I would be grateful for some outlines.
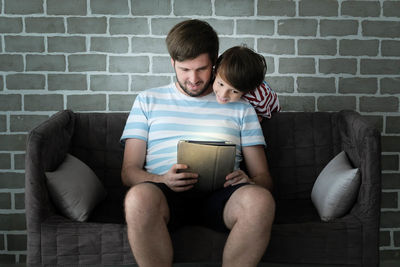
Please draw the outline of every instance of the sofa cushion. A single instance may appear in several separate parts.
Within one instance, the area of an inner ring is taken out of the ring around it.
[[[359,169],[352,167],[344,151],[342,151],[329,162],[319,175],[312,189],[311,198],[322,220],[327,221],[343,216],[349,209],[354,202],[357,195],[360,184],[360,178]]]
[[[47,183],[52,200],[60,211],[69,218],[78,221],[85,221],[89,218],[90,213],[99,202],[105,198],[106,192],[102,184],[98,179],[94,172],[83,162],[70,154],[67,154],[66,158],[56,170],[51,172],[46,172]]]

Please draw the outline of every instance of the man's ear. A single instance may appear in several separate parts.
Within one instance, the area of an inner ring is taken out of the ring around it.
[[[172,57],[171,60],[171,64],[174,69],[175,62]]]

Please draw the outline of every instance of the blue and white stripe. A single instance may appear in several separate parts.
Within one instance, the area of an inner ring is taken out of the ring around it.
[[[165,174],[175,162],[176,164],[177,144],[179,140],[229,141],[236,144],[236,168],[238,168],[242,159],[241,146],[266,145],[255,111],[251,105],[243,101],[222,105],[217,102],[214,93],[201,97],[189,97],[180,92],[173,83],[168,86],[146,90],[138,95],[127,120],[122,136],[121,141],[130,138],[142,139],[147,142],[147,151],[145,167],[148,172],[159,174]]]

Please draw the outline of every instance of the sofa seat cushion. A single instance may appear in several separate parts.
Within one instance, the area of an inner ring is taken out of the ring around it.
[[[279,224],[294,223],[315,222],[319,222],[321,221],[316,209],[311,200],[312,199],[276,199],[276,208],[274,224]]]

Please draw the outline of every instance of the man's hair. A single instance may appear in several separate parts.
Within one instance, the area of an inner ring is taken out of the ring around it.
[[[239,91],[246,93],[255,89],[263,82],[267,69],[265,58],[263,56],[248,48],[243,46],[235,46],[225,51],[218,59],[215,66],[215,73],[220,75],[222,79],[223,79]]]
[[[219,47],[219,43],[217,34],[213,28],[208,23],[204,21],[193,19],[195,20],[186,20],[175,25],[168,34],[166,40],[168,51],[172,59],[180,62],[198,57],[200,54],[207,53],[213,65],[215,63],[218,56]]]

